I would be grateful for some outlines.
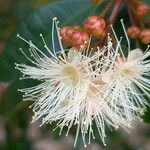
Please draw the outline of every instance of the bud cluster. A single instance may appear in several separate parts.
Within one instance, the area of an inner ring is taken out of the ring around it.
[[[150,29],[140,29],[140,28],[136,26],[132,26],[130,27],[129,27],[127,31],[129,36],[131,39],[135,39],[139,38],[141,42],[145,44],[149,44],[150,42]]]
[[[106,36],[106,33],[109,31],[105,28],[109,25],[105,22],[107,21],[102,17],[106,16],[101,14],[105,14],[104,12],[100,12],[102,13],[98,15],[89,16],[81,26],[77,25],[75,26],[67,26],[63,27],[60,31],[61,39],[63,44],[69,46],[76,48],[78,51],[82,46],[85,47],[89,44],[89,36],[91,35],[97,38],[98,40],[101,39],[103,40]],[[128,5],[129,9],[131,9],[130,15],[133,15],[133,17],[129,17],[134,20],[131,20],[132,24],[136,24],[134,23],[136,22],[140,24],[142,19],[141,18],[145,16],[148,13],[149,9],[147,5],[138,0],[130,0],[132,1],[127,0]],[[131,39],[140,39],[141,42],[145,44],[149,44],[150,42],[150,29],[142,29],[136,26],[137,25],[132,25],[132,26],[128,28],[128,34]],[[92,3],[97,4],[101,2],[101,0],[91,0]],[[137,20],[136,21],[132,18],[137,18]],[[116,6],[118,3],[118,1],[116,1]],[[109,20],[108,22],[111,20],[107,19]]]
[[[80,27],[81,26],[66,26],[62,28],[60,32],[61,37],[63,44],[74,47],[78,49],[82,46],[84,46],[89,42],[89,38],[88,34],[82,31],[79,30],[81,30]]]
[[[143,3],[142,1],[138,0],[127,0],[128,7],[132,12],[135,16],[135,17],[142,18],[143,17],[148,13],[149,9],[148,5]]]
[[[66,45],[74,47],[77,49],[80,49],[82,45],[83,47],[87,46],[89,42],[89,35],[95,36],[99,38],[101,37],[105,37],[106,33],[105,31],[106,25],[106,23],[104,19],[100,17],[95,15],[96,16],[92,16],[88,17],[84,24],[81,26],[67,26],[63,27],[60,31],[61,39],[64,45]]]
[[[133,39],[139,39],[142,43],[147,44],[149,44],[150,42],[150,28],[148,28],[144,25],[146,25],[143,18],[147,15],[149,10],[149,6],[148,5],[143,3],[142,1],[138,0],[127,0],[127,4],[129,16],[132,26],[129,27],[127,31],[130,38]]]

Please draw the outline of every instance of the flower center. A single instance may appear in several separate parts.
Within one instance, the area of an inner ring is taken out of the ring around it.
[[[74,86],[78,84],[77,83],[79,82],[79,74],[77,70],[74,66],[66,66],[62,69],[61,73],[63,77],[63,82],[68,85],[70,86]]]
[[[119,74],[123,77],[127,78],[128,80],[132,80],[134,77],[137,71],[136,66],[131,64],[127,62],[127,58],[123,57],[119,57],[116,62],[116,67],[119,68]]]
[[[121,69],[121,72],[120,72],[123,77],[125,77],[130,80],[134,77],[136,73],[136,69],[132,67],[128,68],[129,67],[125,67]]]

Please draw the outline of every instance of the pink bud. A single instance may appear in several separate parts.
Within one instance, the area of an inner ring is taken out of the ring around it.
[[[83,32],[74,32],[72,35],[72,46],[78,49],[79,48],[82,46],[80,45],[85,46],[86,46],[89,41],[89,37],[87,33]]]
[[[128,28],[127,31],[130,38],[133,39],[137,38],[140,32],[140,29],[136,26],[132,26]]]
[[[104,32],[104,30],[106,26],[105,20],[102,18],[98,16],[92,16],[88,17],[88,18],[84,24],[84,29],[89,33],[96,36],[101,36]]]
[[[60,34],[62,39],[61,39],[63,43],[63,44],[67,45],[71,45],[69,46],[73,45],[71,44],[72,42],[71,38],[73,33],[79,30],[80,27],[78,26],[66,26],[64,27],[60,30]]]
[[[142,43],[147,44],[149,44],[150,42],[150,29],[145,29],[141,31],[139,35],[139,37]]]
[[[141,17],[145,16],[148,12],[149,8],[146,4],[142,4],[138,6],[136,10],[136,12],[137,16]]]
[[[62,39],[61,39],[63,43],[63,44],[68,45],[70,45],[70,39],[71,35],[74,31],[74,28],[69,26],[67,26],[63,27],[60,31],[60,34]]]

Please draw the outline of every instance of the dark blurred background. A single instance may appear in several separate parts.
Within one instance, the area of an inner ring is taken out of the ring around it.
[[[30,123],[33,114],[31,109],[27,109],[30,103],[22,102],[22,97],[21,93],[17,92],[17,88],[20,88],[20,81],[16,80],[15,74],[12,70],[14,70],[13,65],[15,62],[16,53],[11,53],[14,51],[13,46],[17,43],[15,38],[16,32],[20,26],[21,22],[27,19],[30,14],[35,13],[41,7],[48,4],[51,9],[50,3],[54,4],[56,0],[0,0],[0,64],[0,150],[73,150],[74,135],[72,133],[66,138],[64,134],[59,137],[57,131],[52,133],[52,127],[46,126],[39,128],[40,121],[33,124]],[[145,116],[144,114],[143,118],[145,123],[135,120],[133,124],[134,126],[132,130],[128,133],[122,130],[117,131],[107,132],[108,136],[106,142],[108,147],[105,147],[100,143],[98,139],[88,146],[87,150],[99,150],[103,149],[110,150],[150,150],[150,114],[148,109]],[[79,138],[76,150],[84,149],[83,147],[81,138]],[[57,0],[57,4],[61,2],[61,0]],[[87,7],[89,8],[93,11],[93,7]],[[53,13],[58,10],[53,9]],[[14,40],[13,44],[12,44],[11,40]],[[84,12],[82,16],[85,16]],[[88,4],[90,2],[87,0]],[[10,69],[12,72],[9,72]],[[77,16],[79,17],[79,13]],[[12,65],[9,64],[12,63]]]

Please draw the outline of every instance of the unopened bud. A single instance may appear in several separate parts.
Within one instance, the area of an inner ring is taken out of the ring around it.
[[[63,43],[63,44],[68,45],[70,44],[69,40],[70,42],[70,37],[74,31],[74,28],[69,26],[66,26],[64,27],[60,30],[60,34],[62,39],[61,39]]]
[[[84,46],[84,47],[88,44],[89,40],[89,37],[87,33],[83,32],[76,32],[72,34],[72,45],[70,45],[78,49],[82,46]]]
[[[139,37],[142,43],[147,44],[149,44],[150,42],[150,29],[145,29],[141,31],[139,35]]]
[[[104,19],[98,16],[92,16],[88,17],[88,18],[84,24],[84,28],[88,33],[96,36],[100,36],[103,35],[105,27],[106,27],[106,24]]]
[[[62,39],[61,39],[63,43],[63,44],[68,45],[72,45],[70,44],[71,42],[71,37],[74,32],[78,31],[80,27],[78,26],[67,26],[63,27],[60,31],[60,34]]]
[[[136,26],[132,26],[128,28],[127,31],[128,34],[131,39],[133,39],[137,38],[140,32],[140,29]]]
[[[148,12],[149,8],[146,4],[141,4],[143,5],[138,5],[137,10],[136,8],[136,12],[137,16],[141,17],[145,16]]]

